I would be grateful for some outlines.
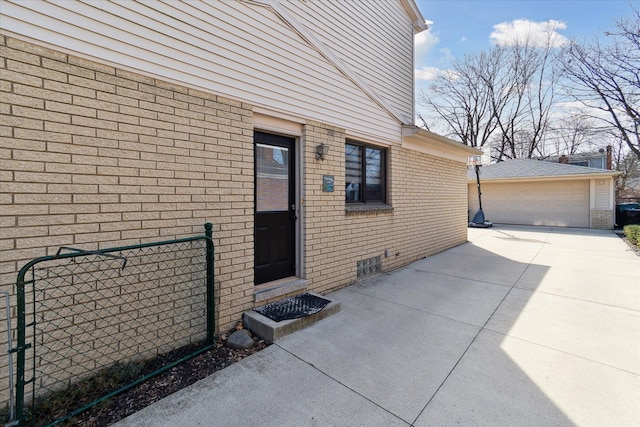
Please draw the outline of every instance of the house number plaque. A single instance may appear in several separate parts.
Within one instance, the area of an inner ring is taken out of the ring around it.
[[[334,176],[332,175],[323,175],[323,192],[334,192]]]

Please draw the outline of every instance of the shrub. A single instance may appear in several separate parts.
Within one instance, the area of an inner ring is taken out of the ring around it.
[[[629,241],[633,244],[637,246],[640,246],[640,225],[626,225],[623,229],[625,235]]]

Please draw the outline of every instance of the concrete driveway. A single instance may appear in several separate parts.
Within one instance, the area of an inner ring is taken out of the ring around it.
[[[497,225],[490,229],[470,229],[468,243],[329,295],[342,303],[342,311],[306,329],[287,336],[266,349],[171,396],[120,422],[120,426],[198,425],[203,426],[351,426],[546,425],[640,426],[640,259],[611,231]]]

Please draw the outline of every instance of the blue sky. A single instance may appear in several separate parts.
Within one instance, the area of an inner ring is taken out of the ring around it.
[[[478,0],[473,1],[453,0],[415,0],[423,16],[430,23],[430,29],[416,38],[416,82],[418,87],[423,87],[428,84],[428,79],[440,70],[448,69],[451,57],[461,58],[465,53],[476,52],[489,48],[492,43],[519,31],[533,33],[549,30],[555,31],[559,37],[570,39],[592,39],[595,35],[602,36],[604,31],[613,29],[617,18],[630,15],[631,5],[640,10],[640,0],[546,0],[528,1],[506,0],[500,1]]]

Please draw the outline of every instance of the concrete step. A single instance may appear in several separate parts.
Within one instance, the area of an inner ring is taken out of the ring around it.
[[[341,307],[339,302],[333,301],[325,296],[309,292],[312,294],[330,301],[329,304],[317,313],[300,318],[285,320],[277,322],[253,310],[246,311],[243,315],[243,325],[266,342],[272,343],[285,336],[312,325],[317,322],[340,311]]]

